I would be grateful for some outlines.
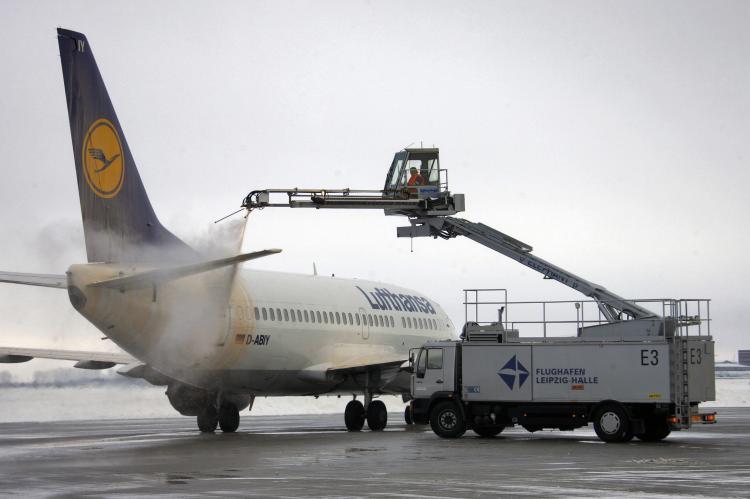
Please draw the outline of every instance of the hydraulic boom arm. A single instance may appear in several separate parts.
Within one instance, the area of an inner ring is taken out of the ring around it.
[[[543,274],[545,278],[554,279],[595,300],[602,315],[610,323],[630,319],[652,319],[658,315],[595,284],[586,280],[531,254],[532,247],[486,225],[451,217],[465,208],[464,194],[453,194],[448,190],[447,171],[439,167],[438,148],[419,148],[405,149],[396,153],[381,190],[327,189],[276,189],[256,190],[247,195],[242,205],[247,210],[261,209],[266,207],[372,209],[383,209],[386,215],[400,215],[408,217],[411,226],[398,228],[397,237],[438,237],[449,239],[458,236],[464,236]]]
[[[486,225],[452,217],[425,217],[423,218],[410,218],[411,226],[398,228],[397,237],[439,237],[448,239],[461,235],[515,260],[524,265],[542,274],[547,278],[554,279],[595,300],[603,316],[611,323],[627,318],[640,319],[657,317],[654,313],[609,291],[604,287],[586,280],[531,254],[532,247]]]

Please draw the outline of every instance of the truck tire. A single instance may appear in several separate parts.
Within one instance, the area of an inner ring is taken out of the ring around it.
[[[444,401],[436,404],[430,412],[430,424],[435,434],[443,438],[456,438],[462,436],[466,429],[464,418],[461,409],[456,403],[449,401]]]
[[[597,435],[602,441],[610,443],[619,442],[623,442],[633,438],[630,429],[630,422],[626,411],[618,404],[610,403],[603,406],[596,411],[594,418],[594,428]]]
[[[660,441],[667,437],[671,433],[671,429],[665,415],[656,417],[652,416],[645,420],[645,431],[642,433],[634,435],[640,440],[646,442],[653,442]]]
[[[472,429],[479,437],[484,438],[491,438],[496,436],[504,430],[505,426],[501,425],[494,425],[492,426],[483,425],[479,426],[476,426]]]

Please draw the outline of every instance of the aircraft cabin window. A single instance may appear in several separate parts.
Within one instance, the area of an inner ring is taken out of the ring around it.
[[[393,328],[395,327],[394,319],[393,316],[389,316],[390,327]]]
[[[254,312],[255,318],[256,320],[260,319],[260,313],[258,307],[254,307]]]
[[[411,319],[409,316],[407,319],[408,328],[411,329],[412,329],[412,324]]]
[[[367,316],[364,314],[362,314],[362,324],[365,325],[367,324]]]
[[[334,316],[333,312],[329,312],[329,317],[331,325],[332,324],[334,324]]]
[[[336,324],[340,324],[341,323],[340,316],[339,312],[336,312],[335,315],[336,320]]]
[[[273,308],[269,308],[270,318],[271,322],[272,321],[276,320],[275,317],[274,309]]]
[[[373,325],[372,316],[373,315],[368,314],[368,325],[371,326]]]
[[[302,322],[303,320],[302,312],[299,310],[296,311],[297,315],[298,322]]]
[[[384,319],[383,316],[379,316],[379,321],[380,327],[385,327],[384,323]]]
[[[316,311],[317,321],[318,323],[322,323],[321,315],[319,311]]]
[[[304,312],[304,320],[305,322],[309,322],[309,317],[308,312],[306,309]]]
[[[276,310],[277,314],[277,320],[280,321],[282,320],[282,316],[281,309],[277,308]]]
[[[404,317],[401,317],[402,323],[402,327],[405,328],[406,328],[406,321]]]
[[[423,324],[423,322],[421,318],[419,318],[418,321],[419,325],[419,329],[424,329]]]
[[[294,309],[290,309],[290,317],[292,321],[292,322],[296,322],[296,314]]]
[[[263,320],[267,320],[267,311],[265,307],[263,307],[262,310],[262,314]]]
[[[284,320],[288,322],[289,320],[289,314],[287,309],[284,309],[283,312]]]
[[[346,313],[341,312],[342,323],[345,325],[347,325],[347,320]]]
[[[355,314],[357,326],[360,326],[361,325],[360,318],[359,314]]]
[[[348,313],[349,324],[352,325],[354,324],[353,318],[351,313]]]

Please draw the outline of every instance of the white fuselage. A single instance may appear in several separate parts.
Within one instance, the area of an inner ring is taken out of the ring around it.
[[[88,283],[122,273],[123,267],[95,264],[70,267],[70,282],[84,290],[88,300],[80,312],[126,351],[162,374],[201,388],[267,395],[319,394],[354,390],[364,382],[353,374],[356,368],[407,359],[410,351],[429,340],[455,338],[455,329],[448,316],[437,303],[414,291],[388,284],[369,281],[251,270],[219,271],[181,279],[153,288],[123,291],[86,287]],[[409,392],[408,375],[381,379],[381,386],[376,390],[397,393]],[[140,270],[130,267],[125,272]]]

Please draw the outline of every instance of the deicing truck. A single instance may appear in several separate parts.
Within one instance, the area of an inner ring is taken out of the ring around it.
[[[415,423],[429,424],[438,436],[448,438],[460,437],[469,429],[481,437],[495,436],[506,428],[519,425],[531,432],[547,428],[571,430],[593,424],[596,434],[604,442],[626,442],[635,437],[643,441],[661,441],[674,430],[688,429],[693,423],[715,423],[715,413],[699,413],[698,403],[715,399],[714,362],[714,341],[707,334],[687,335],[688,327],[700,323],[700,317],[667,316],[640,321],[636,328],[627,324],[632,321],[578,327],[578,336],[520,338],[517,330],[509,329],[501,322],[487,324],[467,323],[461,340],[428,342],[412,358],[412,400],[406,417]],[[677,310],[683,301],[672,300]]]

